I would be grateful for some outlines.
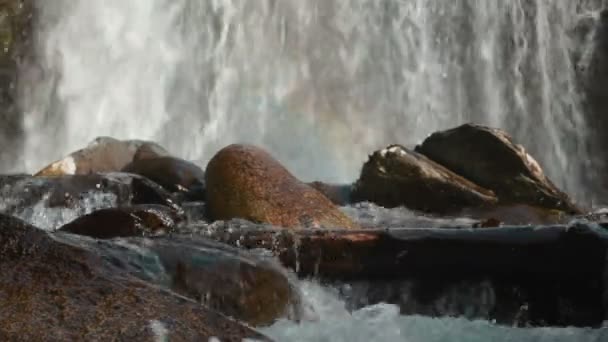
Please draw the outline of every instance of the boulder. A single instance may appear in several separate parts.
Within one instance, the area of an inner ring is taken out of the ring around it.
[[[355,184],[352,196],[354,200],[359,202],[366,201],[372,202],[388,208],[402,206],[421,211],[442,214],[454,213],[464,208],[473,207],[478,207],[495,203],[496,199],[493,193],[452,172],[440,165],[419,154],[399,145],[391,145],[384,149],[373,153],[363,167],[359,178]]]
[[[165,156],[166,157],[146,158],[135,160],[124,167],[121,171],[130,173],[137,174],[152,180],[166,189],[171,192],[180,194],[186,199],[192,201],[201,201],[205,200],[205,188],[204,173],[202,169],[196,165],[188,161],[177,158]]]
[[[321,193],[295,178],[292,174],[267,152],[255,146],[234,144],[222,149],[210,160],[205,173],[205,181],[207,188],[207,211],[210,218],[216,220],[229,220],[235,218],[240,218],[259,223],[265,223],[283,227],[314,227],[357,228],[356,224],[342,212],[328,199]]]
[[[526,152],[522,146],[514,143],[509,135],[502,130],[473,124],[466,124],[449,130],[434,133],[430,136],[420,145],[416,147],[416,151],[462,176],[481,186],[494,191],[500,202],[506,204],[526,204],[537,207],[561,210],[569,214],[582,212],[572,201],[569,196],[557,188],[545,174],[536,160]]]
[[[127,207],[101,209],[84,216],[82,216],[58,229],[58,231],[66,232],[101,239],[109,239],[119,237],[146,236],[164,235],[173,231],[178,223],[185,218],[178,212],[168,207],[160,205],[140,205]]]
[[[206,341],[213,337],[226,341],[240,341],[244,338],[267,339],[253,330],[199,304],[158,287],[150,285],[124,272],[90,250],[59,242],[47,233],[11,217],[0,216],[0,305],[0,339],[5,340],[53,341],[76,340],[118,340],[141,341],[165,340],[178,341]]]
[[[49,208],[74,208],[87,199],[96,196],[107,199],[107,206],[124,206],[140,204],[156,204],[168,206],[177,211],[182,211],[173,196],[157,184],[141,176],[123,173],[111,173],[107,174],[73,175],[55,177],[34,177],[26,175],[10,175],[0,176],[0,195],[4,200],[2,207],[2,212],[15,214],[26,208],[30,208],[35,205],[40,203]]]
[[[258,257],[242,250],[197,237],[185,236],[173,236],[169,239],[154,239],[147,247],[157,254],[160,261],[170,278],[169,282],[171,289],[190,298],[198,300],[205,306],[254,326],[270,325],[280,318],[300,319],[300,306],[301,302],[299,292],[276,262]]]
[[[37,176],[81,175],[94,173],[117,172],[133,161],[135,156],[141,159],[163,156],[168,155],[168,152],[160,146],[152,142],[137,140],[119,140],[108,137],[98,137],[86,147],[74,152],[60,160],[54,162],[44,168],[35,174]]]

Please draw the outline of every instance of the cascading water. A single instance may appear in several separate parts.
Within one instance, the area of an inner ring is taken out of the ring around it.
[[[38,64],[34,81],[24,86],[26,140],[24,168],[35,169],[101,135],[156,140],[180,156],[204,163],[220,148],[232,142],[251,142],[265,146],[301,178],[352,182],[367,154],[388,143],[416,144],[431,132],[471,121],[505,128],[535,155],[557,183],[575,195],[581,193],[582,170],[590,159],[585,147],[588,126],[581,113],[570,55],[580,48],[569,34],[579,18],[600,7],[602,1],[515,0],[495,2],[480,0],[436,1],[411,0],[283,1],[180,0],[39,1]]]

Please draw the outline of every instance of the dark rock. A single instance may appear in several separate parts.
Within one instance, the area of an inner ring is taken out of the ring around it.
[[[126,206],[134,204],[158,204],[168,206],[176,210],[181,210],[172,195],[155,183],[141,176],[122,173],[112,173],[108,174],[73,175],[57,177],[35,177],[24,175],[0,176],[0,195],[5,199],[3,213],[15,213],[41,202],[48,207],[73,207],[85,198],[94,194],[111,195],[115,197],[111,206]]]
[[[36,176],[86,175],[87,174],[98,173],[119,172],[128,164],[133,161],[136,154],[139,159],[150,158],[156,156],[169,154],[162,147],[152,142],[137,140],[119,140],[108,137],[98,137],[86,147],[80,150],[74,152],[62,159],[52,163],[36,173]]]
[[[608,289],[605,276],[608,241],[606,233],[592,226],[571,226],[486,228],[482,229],[395,229],[335,230],[217,229],[209,234],[212,239],[244,248],[268,248],[287,266],[296,271],[300,277],[317,277],[332,284],[366,282],[370,292],[350,294],[346,301],[367,305],[381,302],[399,304],[404,314],[422,314],[434,316],[455,315],[496,321],[502,324],[512,324],[548,326],[588,326],[599,327],[608,316],[608,299],[603,295]],[[441,305],[451,305],[449,310],[440,310]],[[472,315],[478,305],[483,309]],[[410,284],[405,289],[401,284]]]
[[[325,183],[318,181],[317,181],[306,184],[320,192],[333,202],[336,205],[340,206],[344,206],[352,203],[351,198],[352,188],[352,184],[331,184]]]
[[[274,262],[264,260],[241,250],[192,236],[182,237],[173,236],[171,240],[154,240],[149,248],[157,253],[164,268],[171,278],[170,283],[171,289],[181,294],[201,301],[205,306],[254,326],[269,325],[279,318],[289,317],[297,320],[300,315],[300,300],[298,290],[293,286],[284,273]]]
[[[84,216],[82,216],[58,229],[60,231],[102,239],[109,239],[119,237],[146,236],[162,235],[167,234],[173,231],[178,223],[184,219],[179,213],[166,206],[156,205],[140,205],[131,207],[111,208],[101,209]]]
[[[190,201],[205,201],[205,188],[204,173],[202,169],[196,165],[188,161],[182,159],[171,157],[158,157],[156,158],[147,158],[135,160],[124,167],[122,171],[143,176],[153,181],[162,186],[169,191],[176,193],[182,193],[184,198]]]
[[[452,172],[423,156],[398,145],[390,145],[386,149],[374,152],[363,166],[360,177],[355,184],[352,196],[355,201],[369,201],[388,208],[403,206],[416,210],[444,214],[453,213],[467,207],[476,207],[495,203],[496,199],[491,191],[485,189]]]
[[[189,300],[148,284],[118,270],[91,251],[59,242],[43,231],[6,216],[0,216],[0,308],[0,336],[4,340],[54,341],[73,340],[112,340],[151,341],[157,339],[165,339],[173,341],[205,341],[212,337],[227,341],[240,341],[246,337],[266,339],[258,333],[226,317]]]
[[[208,164],[206,172],[207,198],[207,211],[212,220],[225,220],[240,218],[254,222],[271,224],[284,227],[317,227],[356,228],[357,226],[328,199],[320,193],[297,179],[275,159],[262,149],[247,145],[230,145],[217,153]]]
[[[502,204],[527,204],[544,208],[561,210],[569,214],[574,214],[582,212],[572,201],[569,196],[557,188],[546,176],[537,161],[528,154],[521,145],[515,144],[510,136],[501,130],[473,124],[466,124],[456,128],[431,134],[421,145],[416,147],[416,151],[423,154],[429,158],[458,174],[494,192]]]
[[[554,224],[567,223],[572,217],[559,210],[550,209],[524,204],[515,204],[511,205],[499,204],[490,207],[474,208],[468,208],[462,211],[458,216],[463,216],[481,220],[487,224],[499,222],[505,225],[549,225]]]

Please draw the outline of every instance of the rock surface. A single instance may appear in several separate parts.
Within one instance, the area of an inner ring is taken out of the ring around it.
[[[155,239],[149,248],[157,254],[165,270],[169,275],[171,289],[190,298],[198,300],[204,305],[221,313],[255,326],[270,325],[280,318],[300,319],[300,293],[275,262],[266,260],[244,251],[197,237],[187,236],[174,236],[170,239]]]
[[[546,176],[537,161],[525,151],[522,146],[514,143],[509,135],[501,130],[473,124],[467,124],[448,130],[434,133],[430,136],[420,145],[416,147],[416,151],[462,176],[481,186],[494,191],[500,202],[506,204],[527,204],[544,208],[561,210],[569,214],[574,214],[582,212],[572,201],[569,196],[557,188]]]
[[[172,157],[166,156],[153,158],[149,157],[142,159],[135,160],[124,167],[121,171],[140,175],[149,179],[155,182],[171,192],[180,194],[186,199],[192,201],[205,201],[205,178],[203,170],[196,165],[188,161]]]
[[[344,206],[352,203],[352,184],[331,184],[318,181],[312,182],[306,184],[320,192],[333,202],[335,204],[339,206]]]
[[[82,216],[58,229],[59,231],[64,232],[87,236],[100,239],[109,239],[118,237],[149,236],[164,235],[173,231],[178,223],[184,219],[179,213],[166,206],[156,205],[140,205],[127,207],[101,209],[84,216]]]
[[[40,204],[50,208],[58,207],[69,208],[83,205],[83,201],[93,195],[98,195],[108,199],[108,206],[122,206],[142,204],[156,204],[168,206],[177,211],[181,210],[172,195],[155,183],[138,175],[119,173],[111,173],[107,174],[74,175],[55,177],[34,177],[26,175],[18,175],[0,176],[0,194],[4,200],[2,204],[2,211],[6,213],[17,213],[24,209]]]
[[[207,191],[207,212],[212,220],[225,220],[240,218],[259,223],[266,223],[283,227],[317,227],[340,228],[358,228],[356,224],[343,213],[321,193],[295,178],[291,173],[269,154],[260,148],[248,145],[230,145],[217,153],[210,161],[205,172]]]
[[[119,172],[128,164],[133,161],[136,154],[140,159],[150,158],[168,155],[168,152],[158,145],[152,142],[137,140],[120,140],[108,137],[98,137],[86,147],[72,153],[60,160],[54,162],[44,168],[34,175],[39,176],[83,175],[94,173]]]
[[[373,153],[363,167],[359,178],[355,184],[352,196],[355,201],[369,201],[388,208],[402,206],[421,211],[444,214],[456,212],[467,207],[476,207],[495,203],[496,199],[491,191],[485,189],[452,172],[423,156],[400,145],[392,145],[384,149]]]
[[[6,216],[0,216],[0,308],[0,339],[5,340],[53,341],[106,340],[152,341],[159,338],[174,341],[205,341],[214,336],[223,341],[240,341],[246,337],[266,339],[253,330],[187,299],[146,284],[135,278],[119,272],[112,266],[89,251],[58,242],[45,232]]]

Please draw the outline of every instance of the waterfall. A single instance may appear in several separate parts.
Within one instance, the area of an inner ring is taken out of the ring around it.
[[[298,176],[307,180],[354,181],[367,154],[392,142],[414,146],[432,132],[472,121],[506,129],[537,158],[554,181],[576,196],[586,191],[582,184],[590,158],[586,145],[590,122],[584,118],[571,56],[583,48],[571,32],[581,18],[592,15],[604,1],[564,0],[306,0],[93,0],[38,1],[37,66],[21,93],[24,108],[25,148],[22,166],[30,172],[102,135],[156,140],[178,156],[205,164],[219,148],[234,142],[251,142],[267,148]]]

